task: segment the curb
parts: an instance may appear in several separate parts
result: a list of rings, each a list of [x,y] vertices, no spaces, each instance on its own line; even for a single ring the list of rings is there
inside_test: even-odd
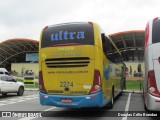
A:
[[[40,89],[36,88],[25,88],[26,91],[38,91]]]
[[[122,90],[123,93],[135,93],[142,94],[142,91],[132,90]]]

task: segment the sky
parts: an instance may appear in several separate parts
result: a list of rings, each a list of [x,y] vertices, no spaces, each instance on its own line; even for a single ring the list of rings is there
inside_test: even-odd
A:
[[[79,22],[90,21],[98,23],[107,35],[119,32],[133,30],[144,30],[147,22],[152,19],[160,16],[160,0],[1,0],[0,5],[0,42],[10,39],[15,38],[25,38],[30,39],[39,40],[41,31],[45,26],[50,25],[69,22]]]

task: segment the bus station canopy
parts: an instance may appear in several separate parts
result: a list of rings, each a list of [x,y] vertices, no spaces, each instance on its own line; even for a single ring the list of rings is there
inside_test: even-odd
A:
[[[120,51],[122,55],[124,61],[143,61],[144,57],[144,41],[145,35],[144,30],[133,30],[131,31],[127,31],[111,34],[109,36],[115,44]]]
[[[39,43],[40,42],[36,40],[32,40],[23,38],[13,38],[15,39],[11,39],[1,42],[0,45],[0,67],[7,67],[9,65],[10,67],[11,63],[13,63],[24,62],[25,60],[25,53],[39,52],[38,51]]]
[[[29,53],[38,52],[39,45],[39,41],[35,40],[28,39],[22,38],[13,38],[15,39],[11,39],[1,42],[0,45],[0,67],[4,67],[10,69],[11,67],[11,63],[20,63],[25,62],[26,53]],[[116,45],[117,47],[120,51],[122,55],[124,61],[143,61],[144,57],[144,30],[134,30],[132,31],[127,31],[111,34],[109,36],[113,41]]]

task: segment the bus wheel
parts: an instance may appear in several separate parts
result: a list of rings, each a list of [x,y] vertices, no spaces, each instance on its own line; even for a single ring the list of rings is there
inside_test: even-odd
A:
[[[2,93],[2,96],[6,96],[8,94],[6,93]]]
[[[147,107],[145,102],[145,98],[144,100],[144,107],[145,111],[149,112],[148,108]]]
[[[145,100],[144,103],[144,107],[145,111],[149,112],[149,111],[145,103]]]
[[[108,108],[111,108],[109,109],[113,108],[114,100],[114,86],[112,89],[112,95],[111,100],[108,104]]]

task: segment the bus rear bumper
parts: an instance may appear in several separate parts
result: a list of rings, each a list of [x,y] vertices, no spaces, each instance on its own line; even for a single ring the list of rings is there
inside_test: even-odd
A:
[[[73,96],[57,95],[51,95],[45,94],[41,92],[39,92],[40,99],[40,103],[43,105],[54,106],[59,107],[74,108],[90,107],[102,107],[103,105],[103,95],[102,91],[98,91],[100,92],[94,94],[81,96]],[[63,99],[67,99],[72,101],[73,102],[66,103],[62,102]]]

